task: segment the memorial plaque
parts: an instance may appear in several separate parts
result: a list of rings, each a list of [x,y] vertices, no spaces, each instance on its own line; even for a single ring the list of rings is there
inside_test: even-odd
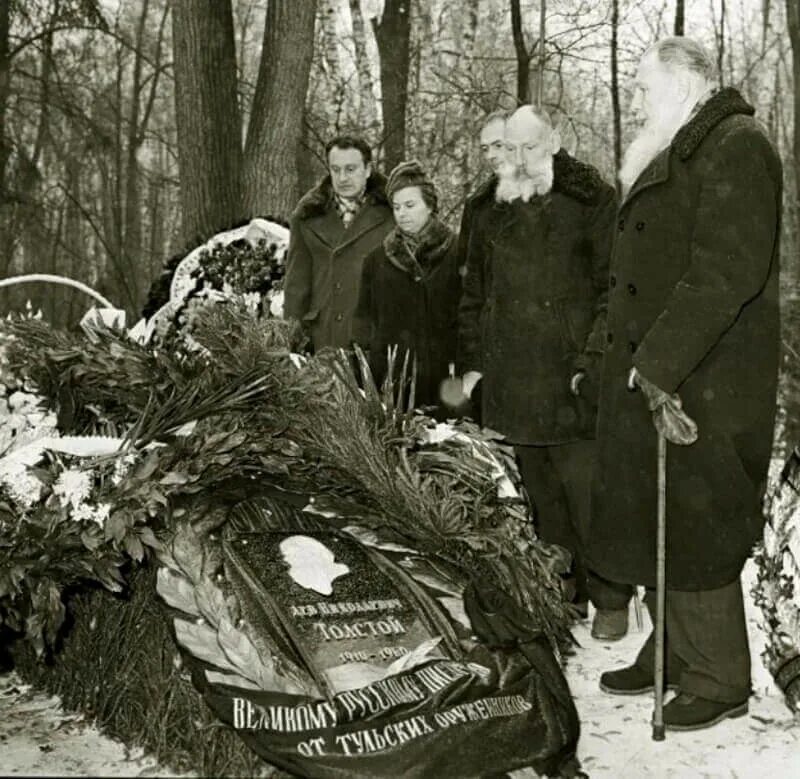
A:
[[[295,648],[322,688],[332,695],[375,682],[392,672],[390,666],[408,653],[427,649],[426,657],[445,657],[436,627],[425,615],[397,574],[393,577],[357,542],[345,536],[326,532],[274,532],[260,534],[255,538],[239,537],[232,542],[236,555],[247,563],[250,572],[260,580],[271,606]]]

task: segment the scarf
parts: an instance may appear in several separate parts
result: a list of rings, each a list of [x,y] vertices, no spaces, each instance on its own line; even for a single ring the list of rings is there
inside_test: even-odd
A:
[[[417,281],[421,281],[438,261],[442,259],[450,247],[454,237],[453,232],[435,216],[431,216],[425,226],[415,236],[405,233],[396,226],[388,234],[383,242],[387,257],[392,264],[409,274]]]
[[[334,194],[335,205],[345,227],[346,228],[350,226],[365,200],[365,194],[363,191],[359,196],[353,199],[347,198],[343,198],[337,194]]]

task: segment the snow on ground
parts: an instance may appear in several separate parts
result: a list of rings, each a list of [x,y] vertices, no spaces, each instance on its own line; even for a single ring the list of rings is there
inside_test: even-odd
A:
[[[583,723],[579,755],[585,771],[594,779],[602,777],[617,779],[698,779],[705,776],[715,779],[800,779],[800,720],[794,720],[759,657],[765,638],[756,624],[757,611],[748,598],[748,622],[751,638],[754,694],[747,717],[726,721],[706,731],[667,734],[664,742],[654,742],[651,737],[652,695],[629,697],[610,696],[598,690],[599,673],[630,664],[650,629],[645,608],[643,632],[636,630],[632,607],[630,635],[616,644],[603,644],[590,638],[588,621],[577,627],[575,634],[582,647],[570,661],[566,672]],[[135,751],[128,753],[122,744],[104,736],[78,715],[64,714],[57,699],[31,690],[14,673],[0,676],[0,774],[7,776],[102,776],[125,777],[147,776],[170,777],[178,776]],[[754,578],[754,566],[750,562],[744,572],[744,588],[748,593]]]
[[[102,735],[96,728],[84,721],[81,715],[66,713],[62,710],[58,698],[34,691],[14,673],[0,675],[0,776],[127,777],[174,777],[179,775],[157,765],[153,759],[143,756],[141,749],[128,751],[122,743]]]
[[[652,741],[653,695],[615,696],[604,693],[598,687],[600,673],[631,664],[650,630],[647,608],[643,608],[643,632],[637,631],[632,604],[630,618],[631,630],[624,640],[611,644],[596,641],[590,637],[590,620],[583,623],[573,632],[582,647],[569,663],[566,673],[582,722],[578,754],[584,769],[592,778],[637,779],[650,776],[659,779],[698,779],[702,777],[741,779],[800,779],[800,719],[793,718],[771,676],[763,665],[760,656],[765,638],[756,621],[760,613],[752,602],[749,591],[755,578],[755,565],[749,561],[743,574],[752,661],[752,681],[754,691],[747,716],[726,721],[706,730],[690,732],[667,732],[663,742]],[[666,702],[674,695],[669,693]]]

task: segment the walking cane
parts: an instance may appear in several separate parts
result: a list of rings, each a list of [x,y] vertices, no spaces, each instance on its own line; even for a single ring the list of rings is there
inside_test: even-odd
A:
[[[663,433],[658,432],[657,470],[657,523],[656,576],[656,623],[654,627],[655,633],[655,675],[654,679],[655,695],[652,736],[654,741],[662,741],[665,737],[663,718],[664,674],[665,602],[666,514],[666,467],[667,441]]]

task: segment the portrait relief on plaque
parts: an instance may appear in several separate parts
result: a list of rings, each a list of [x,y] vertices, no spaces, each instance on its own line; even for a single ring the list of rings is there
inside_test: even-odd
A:
[[[332,594],[332,585],[334,580],[349,573],[350,569],[345,565],[336,562],[333,552],[322,542],[307,535],[293,535],[283,540],[278,546],[289,569],[289,576],[300,586],[327,596]]]
[[[370,684],[396,672],[402,666],[447,656],[441,643],[441,632],[426,615],[417,595],[402,582],[403,574],[375,555],[366,551],[358,542],[340,534],[325,532],[302,533],[274,532],[261,535],[259,544],[233,544],[236,553],[263,582],[263,592],[271,604],[271,611],[312,674],[330,694]]]

